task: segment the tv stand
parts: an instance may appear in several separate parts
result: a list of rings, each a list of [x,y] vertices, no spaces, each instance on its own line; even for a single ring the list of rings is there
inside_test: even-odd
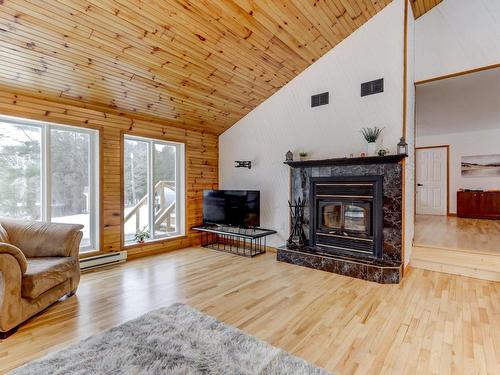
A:
[[[199,225],[191,228],[194,230],[201,232],[201,246],[238,255],[249,257],[253,257],[260,254],[265,253],[267,245],[266,237],[275,233],[277,231],[255,227],[251,228],[243,228],[226,225]]]

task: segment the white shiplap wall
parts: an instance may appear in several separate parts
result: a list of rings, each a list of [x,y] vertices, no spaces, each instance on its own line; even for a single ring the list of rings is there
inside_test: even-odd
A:
[[[445,0],[416,21],[416,38],[415,42],[416,60],[416,81],[422,80],[500,63],[500,0]]]
[[[406,123],[406,139],[409,146],[409,155],[405,162],[406,169],[405,172],[405,264],[409,264],[414,234],[414,224],[415,202],[414,198],[415,190],[414,180],[415,162],[415,156],[414,152],[415,142],[415,84],[415,46],[414,42],[415,38],[415,21],[412,9],[410,5],[408,8],[407,41],[407,78]]]

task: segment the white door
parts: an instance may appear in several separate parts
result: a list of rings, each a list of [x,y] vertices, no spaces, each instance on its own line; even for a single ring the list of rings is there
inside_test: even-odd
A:
[[[416,208],[417,214],[447,215],[447,166],[448,162],[447,157],[447,147],[437,147],[435,148],[424,148],[416,150],[416,181],[417,185],[416,190]]]

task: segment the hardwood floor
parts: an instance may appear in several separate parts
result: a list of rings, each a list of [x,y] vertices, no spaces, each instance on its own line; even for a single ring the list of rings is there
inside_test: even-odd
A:
[[[493,281],[500,281],[500,221],[426,215],[417,215],[415,225],[415,239],[412,251],[410,265],[417,268],[468,276]]]
[[[415,223],[415,245],[419,246],[436,247],[467,250],[472,251],[490,252],[495,254],[500,255],[500,220],[471,219],[454,217],[426,215],[417,215]]]
[[[198,248],[193,248],[136,260],[111,268],[84,274],[76,296],[58,303],[23,326],[17,334],[0,343],[0,373],[159,307],[178,301],[185,302],[200,310],[263,340],[338,374],[500,374],[500,283],[410,268],[401,285],[382,285],[278,262],[272,252],[250,259]]]

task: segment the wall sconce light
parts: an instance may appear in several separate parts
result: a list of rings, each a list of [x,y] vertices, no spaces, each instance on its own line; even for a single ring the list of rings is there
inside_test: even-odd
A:
[[[237,168],[246,168],[251,169],[251,161],[235,161],[236,165],[234,166]]]

